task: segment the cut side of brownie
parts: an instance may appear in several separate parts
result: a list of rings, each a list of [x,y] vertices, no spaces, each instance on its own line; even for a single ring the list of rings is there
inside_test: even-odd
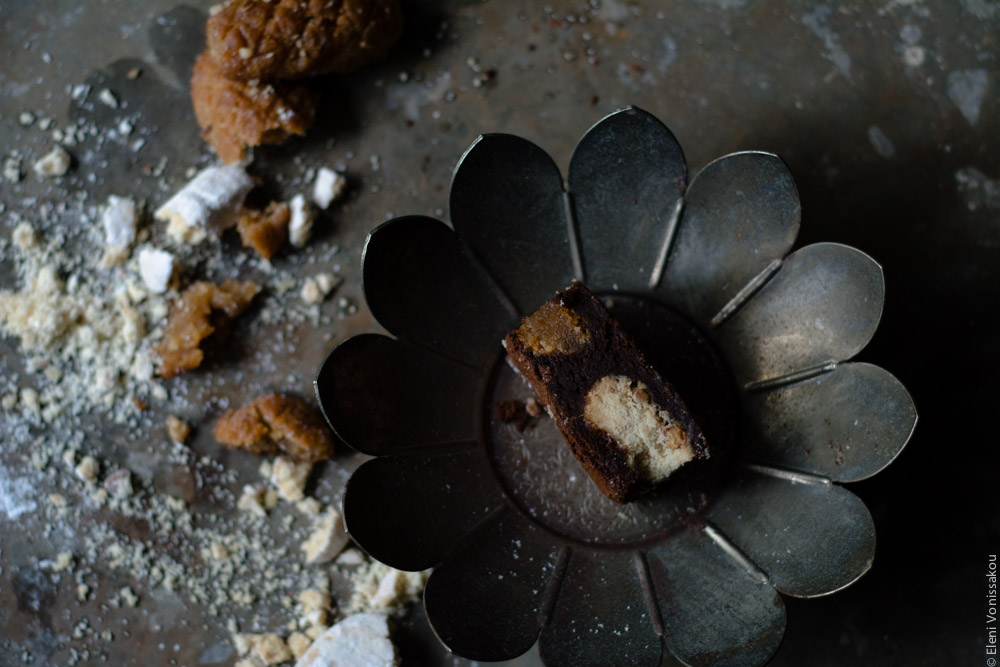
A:
[[[524,378],[555,421],[575,456],[604,494],[619,503],[627,503],[667,479],[674,471],[695,458],[708,458],[708,450],[702,430],[692,418],[682,399],[646,360],[636,344],[598,300],[582,283],[575,281],[522,321],[521,326],[508,334],[503,341],[509,364]]]

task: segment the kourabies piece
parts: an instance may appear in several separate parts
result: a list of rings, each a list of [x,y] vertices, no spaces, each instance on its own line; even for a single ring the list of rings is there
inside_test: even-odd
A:
[[[577,459],[606,496],[623,504],[667,479],[674,471],[695,458],[709,457],[703,433],[676,392],[645,359],[635,343],[584,284],[575,281],[571,286],[557,293],[504,339],[508,363],[524,378],[555,421]]]
[[[208,167],[200,172],[178,192],[155,211],[154,218],[168,222],[167,234],[179,242],[197,243],[205,239],[207,233],[236,223],[236,215],[246,195],[253,188],[253,181],[241,166],[234,165]]]

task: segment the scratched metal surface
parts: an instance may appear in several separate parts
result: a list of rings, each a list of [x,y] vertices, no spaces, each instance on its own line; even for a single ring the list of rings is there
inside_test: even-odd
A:
[[[886,280],[886,308],[879,332],[860,358],[893,372],[911,390],[921,414],[921,428],[900,459],[880,476],[849,486],[872,511],[879,540],[873,569],[850,589],[819,600],[786,599],[789,626],[773,665],[969,664],[983,655],[984,570],[987,553],[996,553],[1000,524],[984,491],[997,467],[987,459],[993,396],[986,376],[1000,361],[995,345],[1000,291],[1000,44],[1000,6],[987,0],[801,4],[740,0],[707,0],[662,8],[651,2],[552,2],[415,2],[407,4],[408,33],[387,62],[351,76],[329,81],[321,124],[310,138],[259,153],[260,171],[279,175],[296,164],[343,160],[359,180],[358,194],[345,207],[332,236],[342,247],[344,293],[361,302],[357,259],[367,232],[391,214],[443,215],[453,165],[479,133],[515,133],[545,148],[565,173],[574,144],[595,120],[628,103],[649,110],[667,124],[684,147],[691,174],[718,155],[751,148],[776,152],[787,161],[799,189],[803,208],[799,247],[822,240],[852,244],[882,263]],[[179,101],[193,52],[171,47],[174,29],[188,30],[201,16],[156,2],[14,2],[0,6],[0,150],[40,156],[47,147],[40,133],[23,131],[14,120],[22,109],[40,110],[64,123],[73,113],[65,90],[124,59],[142,60]],[[78,607],[69,576],[56,585],[34,565],[39,553],[55,553],[29,516],[14,524],[0,516],[0,664],[19,663],[22,646],[52,647],[52,665],[64,662],[74,644],[71,628],[84,615],[98,628],[130,626],[132,638],[107,645],[108,664],[198,664],[205,651],[227,635],[222,623],[197,608],[114,610],[98,599]],[[375,327],[363,305],[359,314],[323,332],[302,330],[296,362],[248,381],[264,386],[292,372],[307,382],[334,343]],[[402,628],[405,665],[465,665],[440,649],[418,613]],[[178,153],[164,175],[175,186],[183,181],[185,149],[198,150],[190,112],[178,101],[160,129]],[[208,382],[191,384],[193,399],[214,398],[245,375],[224,367]],[[10,211],[51,195],[28,177],[15,198],[0,186],[0,196]],[[469,57],[497,73],[491,82],[476,88]],[[2,341],[2,372],[18,368],[15,344]],[[339,494],[347,475],[328,472],[322,482],[332,496]],[[190,444],[197,453],[219,454],[206,432]],[[125,461],[130,443],[120,442],[105,455]],[[111,169],[102,188],[135,177]],[[343,472],[355,468],[360,458],[345,456],[336,461]],[[108,572],[110,591],[128,582]],[[369,168],[369,155],[381,156],[381,170]],[[533,653],[511,664],[538,665]],[[208,3],[191,3],[203,15]]]

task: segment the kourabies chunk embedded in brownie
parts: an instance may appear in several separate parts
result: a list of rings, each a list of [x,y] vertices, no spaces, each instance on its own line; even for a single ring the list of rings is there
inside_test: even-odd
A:
[[[585,286],[575,280],[571,286],[557,293],[504,339],[508,362],[524,378],[555,421],[577,459],[606,496],[623,504],[663,481],[681,466],[695,458],[709,457],[703,433],[674,389],[649,365],[632,339]]]

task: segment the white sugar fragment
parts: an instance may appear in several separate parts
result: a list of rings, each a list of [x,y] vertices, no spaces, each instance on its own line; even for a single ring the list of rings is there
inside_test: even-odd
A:
[[[13,183],[18,183],[21,179],[21,175],[20,160],[16,157],[9,157],[4,160],[3,167],[3,178],[6,182]]]
[[[290,242],[296,247],[304,247],[308,242],[311,236],[314,219],[313,212],[310,205],[302,194],[296,194],[289,202],[290,213],[289,236]]]
[[[107,106],[113,109],[117,109],[119,106],[119,101],[116,95],[108,88],[103,88],[98,95],[98,99]]]
[[[312,197],[314,203],[321,209],[327,209],[332,202],[337,200],[344,194],[347,184],[347,179],[341,174],[333,170],[326,167],[321,167],[318,171],[314,183]]]
[[[89,93],[91,89],[90,85],[86,84],[76,84],[72,89],[71,94],[71,98],[76,101],[80,101],[86,98]]]
[[[127,470],[118,470],[107,477],[104,483],[104,487],[111,496],[120,499],[124,499],[130,497],[134,491],[131,479],[131,473]]]
[[[170,253],[160,249],[149,247],[145,247],[140,250],[138,262],[139,272],[144,284],[149,291],[158,294],[166,292],[175,269],[174,256]]]
[[[129,198],[110,195],[102,214],[102,222],[104,230],[106,247],[128,248],[135,239],[138,215],[136,203]]]

